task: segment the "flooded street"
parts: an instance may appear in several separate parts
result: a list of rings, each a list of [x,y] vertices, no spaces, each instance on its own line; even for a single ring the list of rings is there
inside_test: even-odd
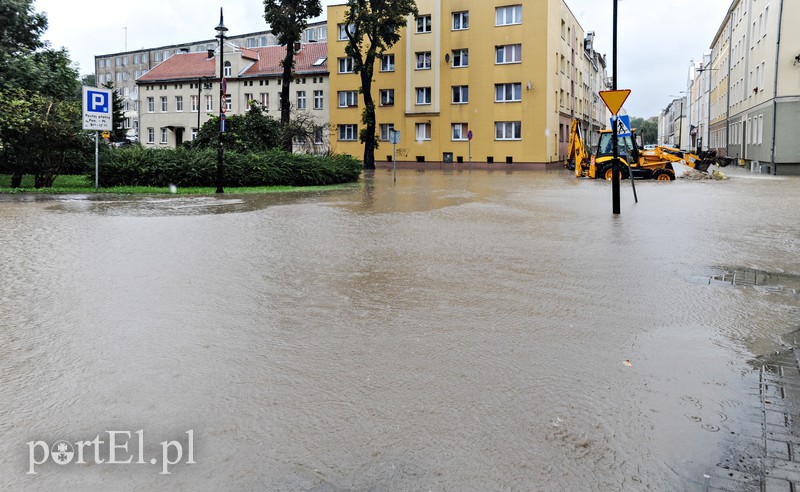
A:
[[[758,437],[761,411],[757,358],[783,349],[800,325],[800,180],[724,169],[729,181],[636,182],[639,204],[634,204],[629,181],[622,182],[622,215],[612,216],[610,183],[576,179],[567,171],[507,172],[400,170],[394,186],[391,170],[379,170],[358,184],[333,191],[211,197],[62,197],[0,196],[0,302],[0,488],[120,490],[704,490],[719,464],[730,458],[753,459],[757,451],[743,448],[743,437]],[[42,462],[31,475],[31,442],[92,441],[99,434],[106,444],[85,449],[85,464]],[[128,431],[128,449],[117,448],[117,464],[99,463],[93,455],[109,460],[108,431]],[[181,442],[183,455],[162,475],[162,442]]]

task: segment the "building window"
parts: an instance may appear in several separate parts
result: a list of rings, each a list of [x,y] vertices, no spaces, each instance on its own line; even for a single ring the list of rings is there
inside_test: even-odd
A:
[[[225,97],[225,107],[226,111],[231,111],[232,109],[232,97],[230,94],[226,94]]]
[[[357,107],[357,91],[339,91],[338,94],[339,107]]]
[[[157,62],[157,63],[162,61],[162,57],[161,52],[156,52],[154,55],[154,61]]]
[[[324,142],[323,127],[319,127],[314,129],[314,143],[317,145],[322,145]]]
[[[260,96],[262,108],[267,111],[269,110],[269,93],[261,93]]]
[[[252,107],[252,105],[255,101],[252,93],[245,93],[244,95],[245,107],[249,111]]]
[[[451,137],[453,141],[460,141],[467,140],[468,127],[466,123],[453,123],[451,126]]]
[[[160,107],[161,112],[167,112],[168,110],[168,100],[166,96],[161,96],[160,99]]]
[[[176,96],[175,99],[176,108],[176,112],[182,112],[183,110],[183,96]]]
[[[452,30],[465,30],[469,28],[469,14],[468,10],[463,12],[456,12],[452,14]]]
[[[154,128],[150,127],[148,128],[147,129],[147,142],[151,144],[155,143],[155,135]]]
[[[322,90],[316,90],[313,92],[314,98],[314,109],[317,110],[322,110],[324,106],[324,94]]]
[[[416,52],[416,69],[419,70],[427,69],[431,69],[431,52]]]
[[[379,91],[380,97],[380,106],[390,106],[394,105],[394,89],[382,89]]]
[[[521,121],[513,121],[511,122],[495,122],[495,140],[521,140]]]
[[[496,26],[513,25],[522,23],[522,5],[511,5],[513,6],[496,7]]]
[[[380,133],[378,138],[382,141],[389,141],[389,138],[392,131],[394,131],[394,125],[390,123],[391,124],[380,124],[379,127]]]
[[[395,72],[395,54],[384,54],[381,58],[381,62],[380,71],[383,72]]]
[[[344,141],[355,141],[357,137],[357,125],[353,124],[343,124],[338,126],[339,132],[339,140]]]
[[[505,84],[495,84],[495,102],[517,102],[521,101],[521,83],[509,83]]]
[[[213,96],[211,95],[206,95],[205,97],[206,107],[206,111],[213,111]]]
[[[427,140],[431,140],[431,123],[416,123],[415,127],[416,131],[416,140],[419,141]]]
[[[458,49],[452,51],[452,67],[468,67],[468,49]]]
[[[496,63],[500,64],[517,63],[521,62],[521,44],[516,44],[512,45],[496,46]]]
[[[339,73],[354,73],[354,60],[350,57],[344,57],[342,58],[338,58],[338,63]]]
[[[197,137],[198,133],[198,129],[193,127],[192,129],[191,127],[191,140],[195,140]]]
[[[465,104],[469,102],[469,93],[468,86],[452,86],[452,104]]]
[[[416,89],[416,105],[427,105],[431,104],[431,87],[420,87]]]
[[[297,91],[297,98],[296,105],[297,109],[304,110],[306,109],[306,92],[304,91]]]
[[[226,61],[224,64],[224,77],[231,77],[232,73],[232,66],[230,62]]]
[[[432,20],[430,15],[424,15],[422,16],[418,16],[416,20],[416,33],[430,33],[432,29]]]
[[[163,144],[167,144],[168,142],[168,129],[166,128],[161,128],[161,139],[160,143]]]
[[[354,31],[354,27],[353,24],[338,24],[338,40],[349,40],[347,33],[348,31],[351,35]]]

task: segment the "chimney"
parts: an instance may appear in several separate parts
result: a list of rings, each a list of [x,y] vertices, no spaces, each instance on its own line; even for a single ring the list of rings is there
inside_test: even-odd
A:
[[[214,50],[212,49],[208,49],[207,51],[208,59],[210,59],[214,58]]]

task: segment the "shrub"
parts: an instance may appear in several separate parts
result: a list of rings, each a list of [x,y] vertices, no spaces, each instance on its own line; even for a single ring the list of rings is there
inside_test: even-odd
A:
[[[170,184],[183,187],[215,186],[217,159],[217,150],[184,148],[170,149],[148,149],[137,145],[106,152],[100,166],[100,185],[105,187],[112,186],[147,186],[164,187]],[[358,181],[362,168],[360,161],[349,155],[335,155],[317,156],[289,153],[278,150],[271,150],[263,152],[245,153],[231,151],[225,151],[225,174],[224,185],[230,187],[255,186],[307,186],[326,185]]]

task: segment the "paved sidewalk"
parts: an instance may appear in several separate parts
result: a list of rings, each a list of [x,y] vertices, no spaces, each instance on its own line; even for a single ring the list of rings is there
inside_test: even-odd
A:
[[[788,349],[763,358],[759,369],[758,388],[753,391],[753,407],[745,409],[752,417],[753,426],[745,426],[735,440],[734,452],[721,462],[708,477],[707,491],[732,491],[800,492],[800,363],[796,349]]]

